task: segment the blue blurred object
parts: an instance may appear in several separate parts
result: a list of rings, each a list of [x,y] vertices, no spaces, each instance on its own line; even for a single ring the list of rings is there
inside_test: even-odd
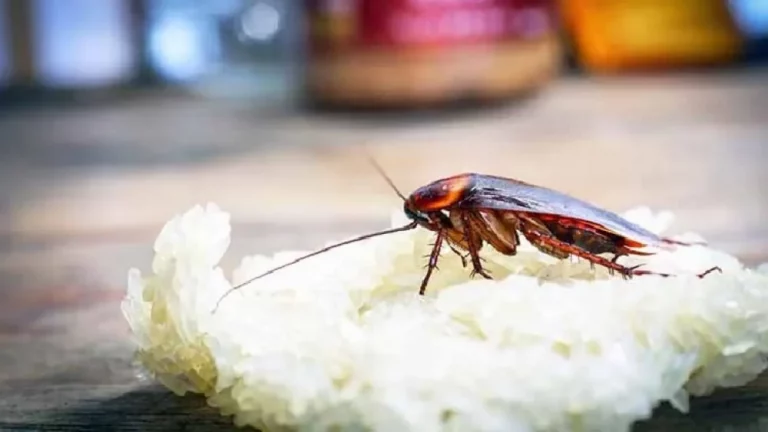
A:
[[[200,78],[208,72],[214,61],[220,57],[218,35],[214,23],[193,14],[167,13],[162,13],[151,20],[151,26],[147,41],[150,60],[156,71],[163,79],[173,82],[190,82]]]
[[[761,38],[768,37],[768,1],[764,0],[730,0],[730,6],[735,18],[743,32],[751,38]]]
[[[32,0],[34,55],[36,70],[36,81],[49,88],[77,88],[100,87],[122,84],[132,79],[138,66],[134,50],[133,32],[128,3],[122,0]]]
[[[744,35],[746,40],[745,55],[747,61],[757,61],[768,60],[768,0],[730,0],[729,5],[733,15],[741,31]]]
[[[204,76],[213,68],[213,64],[221,57],[219,36],[216,25],[216,15],[205,2],[178,0],[150,0],[148,4],[147,17],[147,54],[151,65],[162,80],[174,83],[186,83],[193,82]],[[222,13],[233,13],[225,8]]]
[[[5,86],[10,82],[11,66],[10,38],[7,18],[2,11],[6,11],[5,2],[8,0],[0,0],[0,88]]]
[[[244,99],[269,102],[280,101],[295,97],[298,56],[295,13],[299,5],[291,0],[225,0],[211,1],[189,0],[153,0],[149,2],[147,32],[149,62],[162,80],[186,87],[207,96]]]

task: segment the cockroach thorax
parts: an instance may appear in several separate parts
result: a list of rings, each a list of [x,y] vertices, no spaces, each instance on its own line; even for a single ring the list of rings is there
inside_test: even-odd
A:
[[[422,211],[435,211],[443,209],[456,203],[463,197],[471,183],[471,175],[467,174],[463,174],[438,180],[419,188],[413,192],[409,198],[411,206]]]

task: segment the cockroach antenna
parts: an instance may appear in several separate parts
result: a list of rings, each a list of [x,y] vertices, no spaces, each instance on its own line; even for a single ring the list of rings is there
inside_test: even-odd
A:
[[[401,191],[396,187],[394,183],[377,161],[374,158],[370,153],[366,151],[365,153],[368,161],[381,176],[389,185],[395,192],[403,201],[407,201],[407,199]]]
[[[241,288],[257,280],[273,273],[279,270],[320,254],[336,248],[375,237],[414,229],[418,226],[416,222],[412,222],[404,226],[389,229],[367,234],[334,244],[302,256],[245,281],[227,291],[218,301],[211,313],[215,313],[223,300],[230,294],[236,290]]]

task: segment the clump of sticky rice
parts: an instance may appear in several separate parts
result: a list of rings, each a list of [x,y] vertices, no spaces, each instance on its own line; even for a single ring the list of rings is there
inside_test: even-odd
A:
[[[583,261],[559,260],[542,254],[523,239],[516,257],[504,257],[487,247],[481,252],[495,280],[471,279],[458,256],[445,247],[425,297],[417,294],[434,234],[421,229],[375,238],[334,250],[268,276],[231,293],[212,314],[216,301],[236,284],[307,252],[296,251],[244,258],[229,281],[218,265],[230,242],[229,215],[214,205],[194,208],[168,222],[156,240],[154,261],[149,275],[132,268],[122,309],[136,339],[138,358],[147,370],[173,391],[202,393],[224,415],[234,415],[234,423],[263,429],[422,431],[463,430],[628,430],[635,421],[649,417],[654,407],[665,401],[686,412],[689,395],[704,395],[719,387],[744,385],[764,370],[768,343],[768,266],[749,270],[730,254],[697,245],[619,261],[627,265],[644,263],[648,269],[680,275],[672,278],[640,277],[626,280]],[[623,216],[657,233],[665,232],[673,216],[639,207]],[[723,269],[700,280],[694,275],[713,266]],[[405,222],[401,215],[393,217],[393,227]],[[677,239],[701,241],[694,233]]]

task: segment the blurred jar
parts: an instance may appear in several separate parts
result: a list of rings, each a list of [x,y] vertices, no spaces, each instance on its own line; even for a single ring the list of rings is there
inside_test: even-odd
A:
[[[246,100],[271,104],[293,99],[297,91],[296,64],[301,54],[296,50],[298,19],[294,16],[296,8],[291,0],[223,0],[211,1],[189,0],[150,0],[148,4],[148,31],[147,42],[149,62],[161,80],[188,88],[209,97]]]
[[[466,101],[488,101],[504,99],[532,92],[546,85],[560,71],[561,49],[555,11],[550,0],[308,0],[306,9],[309,25],[309,50],[306,68],[306,81],[310,99],[322,106],[376,108],[395,108],[443,105]]]

